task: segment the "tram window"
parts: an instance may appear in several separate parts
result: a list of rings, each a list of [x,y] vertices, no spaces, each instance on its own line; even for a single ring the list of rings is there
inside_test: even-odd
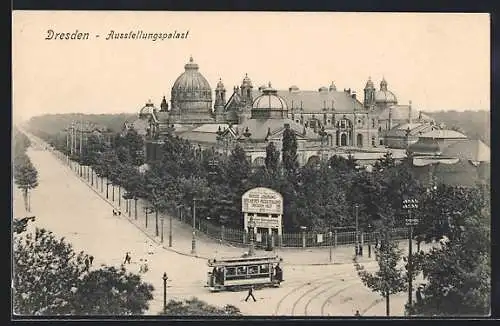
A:
[[[249,266],[248,269],[248,274],[258,274],[258,266]]]
[[[269,266],[267,265],[261,265],[260,268],[260,273],[264,274],[269,273]]]
[[[240,266],[242,267],[237,267],[237,273],[238,275],[245,274],[246,274],[247,270],[246,266]]]
[[[226,276],[231,276],[236,274],[236,271],[234,267],[227,267],[226,270]]]

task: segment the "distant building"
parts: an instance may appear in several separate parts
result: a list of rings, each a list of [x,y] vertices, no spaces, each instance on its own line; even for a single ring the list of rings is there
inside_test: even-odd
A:
[[[383,78],[377,90],[370,77],[366,83],[362,100],[358,99],[356,93],[350,89],[337,90],[335,83],[312,90],[302,90],[294,84],[285,90],[274,89],[271,84],[256,87],[246,73],[240,85],[234,87],[230,94],[220,78],[213,91],[207,79],[201,74],[199,66],[190,58],[182,73],[173,84],[171,92],[170,108],[164,96],[158,110],[150,101],[141,109],[137,119],[125,125],[124,129],[133,128],[145,137],[147,162],[161,157],[160,148],[165,134],[171,133],[189,141],[196,147],[211,148],[220,153],[227,153],[238,143],[244,148],[248,158],[255,165],[263,165],[267,143],[272,142],[280,149],[283,131],[289,127],[297,136],[300,165],[337,155],[345,156],[352,155],[363,164],[375,161],[390,150],[398,158],[403,157],[407,149],[421,155],[436,155],[453,142],[464,139],[464,134],[442,129],[432,118],[413,108],[411,102],[407,105],[398,104],[397,96],[389,89],[387,81]]]

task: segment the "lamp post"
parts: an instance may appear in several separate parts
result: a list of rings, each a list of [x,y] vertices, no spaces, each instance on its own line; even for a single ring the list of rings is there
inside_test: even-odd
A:
[[[253,216],[251,216],[249,221],[249,225],[248,225],[251,230],[249,236],[250,234],[249,249],[248,255],[252,257],[255,253],[254,236],[254,234],[255,222],[253,218]]]
[[[418,225],[419,220],[411,217],[411,213],[413,209],[418,209],[418,200],[414,199],[404,199],[402,208],[408,210],[408,217],[405,222],[406,226],[408,226],[409,230],[409,244],[407,272],[408,274],[408,303],[411,310],[412,300],[412,248],[413,226]]]
[[[194,198],[193,199],[193,223],[192,228],[193,226],[192,235],[192,247],[191,254],[195,255],[196,253],[196,200],[198,199]]]
[[[333,235],[332,231],[329,231],[329,259],[330,264],[332,261],[332,235]]]
[[[305,232],[307,228],[306,226],[300,226],[301,231],[302,235],[302,245],[304,249],[306,246],[306,237]]]
[[[162,279],[163,279],[164,296],[163,297],[163,309],[164,313],[166,312],[167,304],[167,299],[166,301],[167,295],[167,282],[168,278],[166,272],[163,275]]]
[[[368,231],[370,235],[370,237],[368,241],[368,258],[371,258],[371,245],[372,237],[371,239],[372,233],[372,225],[370,224],[368,224]]]
[[[359,205],[357,204],[354,205],[355,211],[355,229],[356,227],[355,234],[355,245],[356,251],[355,249],[356,255],[356,256],[359,255],[359,226],[358,215],[358,211]]]

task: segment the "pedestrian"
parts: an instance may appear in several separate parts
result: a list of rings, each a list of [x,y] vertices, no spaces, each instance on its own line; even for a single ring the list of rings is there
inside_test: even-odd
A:
[[[360,256],[363,256],[363,247],[360,243],[359,248],[359,250],[358,251]]]
[[[255,303],[256,301],[256,300],[253,294],[254,289],[253,286],[253,284],[249,289],[248,294],[245,300],[246,303],[247,301],[251,296],[254,301]]]
[[[355,256],[358,256],[359,255],[358,251],[358,247],[359,246],[355,245]]]
[[[148,269],[147,259],[145,259],[143,271],[144,273],[148,272],[149,268]]]
[[[89,270],[89,266],[90,264],[88,256],[85,258],[84,264],[85,263],[86,270]]]
[[[113,208],[113,215],[116,216],[117,214],[115,210]]]
[[[92,266],[94,258],[92,255],[89,257],[90,266]]]
[[[118,211],[118,215],[121,216],[121,211]]]
[[[361,316],[359,310],[356,310],[355,316],[358,317],[360,317]]]
[[[130,264],[131,256],[130,258],[129,252],[126,252],[125,258],[124,260],[124,264],[126,263]]]
[[[420,285],[417,289],[416,294],[417,303],[421,302],[422,300],[422,293],[421,295],[422,288]]]
[[[144,271],[143,259],[140,259],[139,273],[143,273]]]

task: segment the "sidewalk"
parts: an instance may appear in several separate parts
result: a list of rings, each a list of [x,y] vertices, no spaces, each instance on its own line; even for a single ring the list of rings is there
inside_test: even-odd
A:
[[[126,204],[124,199],[118,200],[118,186],[115,186],[115,201],[112,200],[112,185],[109,186],[109,198],[106,200],[106,185],[107,181],[104,177],[102,192],[101,188],[101,182],[95,175],[93,187],[90,181],[86,180],[85,172],[79,179],[106,202],[110,205],[110,215],[112,210],[121,211],[121,218],[132,224],[142,231],[146,236],[166,250],[172,251],[182,255],[196,257],[202,259],[239,256],[248,251],[243,245],[237,246],[211,238],[196,229],[196,251],[192,254],[192,226],[182,222],[177,218],[164,213],[158,213],[158,236],[156,236],[156,228],[155,213],[148,214],[148,225],[146,228],[146,218],[144,208],[150,206],[145,200],[139,199],[137,203],[137,219],[135,219],[134,201],[130,199],[131,213],[126,212]],[[277,255],[283,258],[283,265],[317,265],[340,264],[352,264],[355,248],[351,245],[338,246],[331,249],[332,255],[332,261],[330,261],[330,248],[277,248],[272,252],[256,249],[256,255]],[[71,167],[69,167],[61,153],[53,151],[63,164],[70,168],[79,176],[78,169],[78,163],[70,161]],[[361,263],[375,260],[373,248],[371,258],[368,257],[368,246],[364,245],[364,256],[357,259]],[[169,247],[170,219],[172,224],[172,247]],[[400,248],[406,251],[408,241],[400,241]],[[161,218],[163,218],[163,244],[161,240]],[[121,189],[120,194],[124,194],[125,190]]]

